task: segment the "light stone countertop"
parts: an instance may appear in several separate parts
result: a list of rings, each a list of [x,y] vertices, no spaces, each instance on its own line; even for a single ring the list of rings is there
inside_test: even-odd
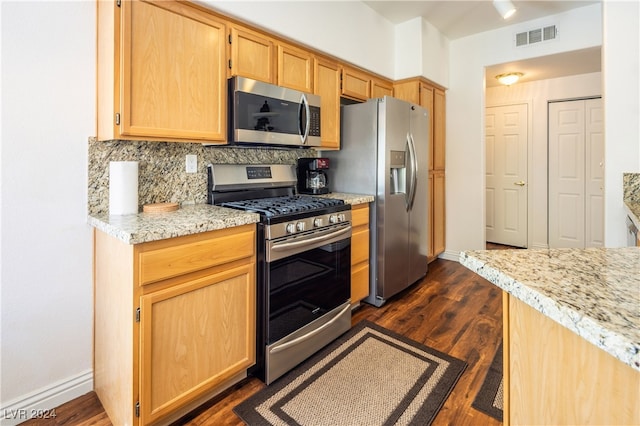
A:
[[[261,219],[257,213],[250,213],[206,204],[184,205],[176,211],[159,213],[142,213],[126,215],[107,215],[89,216],[88,223],[96,228],[129,244],[136,244],[169,238],[228,228],[247,224],[256,223]]]
[[[156,213],[142,213],[127,215],[89,215],[88,224],[128,244],[136,244],[221,229],[259,222],[260,218],[259,214],[205,204],[197,204],[193,205],[186,205],[174,212]],[[373,201],[374,196],[340,193],[331,193],[323,196],[330,198],[343,199],[346,204],[356,205]]]
[[[636,228],[640,229],[640,202],[625,201],[624,205],[628,215],[636,227]]]
[[[640,247],[625,247],[612,249],[596,248],[581,249],[501,250],[484,250],[461,252],[460,263],[502,289],[640,372]]]
[[[332,192],[324,195],[318,195],[321,197],[336,199],[342,199],[347,204],[355,205],[373,202],[375,200],[374,196],[370,195],[354,194]]]

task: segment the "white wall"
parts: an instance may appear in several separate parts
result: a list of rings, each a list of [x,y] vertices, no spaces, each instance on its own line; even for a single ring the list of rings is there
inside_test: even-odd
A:
[[[52,407],[92,390],[92,246],[91,229],[86,223],[87,159],[87,138],[95,133],[95,2],[5,2],[1,4],[2,77],[1,236],[1,313],[0,418],[11,410]],[[14,419],[5,423],[12,424],[21,419]]]
[[[622,172],[640,172],[640,24],[640,4],[636,1],[604,1],[603,6],[603,60],[605,127],[605,246],[610,247],[624,246],[626,242],[626,230],[624,224],[626,213],[623,206]]]
[[[459,251],[485,248],[485,194],[484,189],[485,167],[484,112],[485,101],[484,70],[486,66],[602,45],[600,5],[592,5],[561,14],[551,16],[455,40],[450,43],[449,86],[447,98],[446,200],[447,204],[446,229],[446,251],[443,257],[457,260]],[[555,24],[560,34],[556,40],[524,48],[513,48],[514,33]]]
[[[398,80],[418,76],[423,76],[446,88],[449,83],[449,40],[444,36],[431,24],[422,18],[418,17],[395,26],[395,74],[394,79]]]
[[[528,164],[529,169],[528,190],[530,191],[528,217],[529,225],[528,248],[548,248],[547,227],[547,189],[548,165],[547,156],[548,152],[547,133],[548,122],[547,109],[547,101],[594,96],[600,96],[602,92],[602,72],[592,73],[516,84],[509,87],[504,86],[487,88],[485,103],[487,107],[523,103],[530,103],[532,109],[530,113],[531,121],[529,125],[532,131],[531,135]]]
[[[235,1],[197,0],[198,3],[261,28],[319,50],[388,78],[394,78],[394,27],[390,22],[379,15],[371,8],[358,1]]]

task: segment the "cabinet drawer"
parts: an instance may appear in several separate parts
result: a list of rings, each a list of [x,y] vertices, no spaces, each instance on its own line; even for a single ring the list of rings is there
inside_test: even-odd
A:
[[[369,295],[369,267],[368,263],[363,263],[356,266],[352,267],[351,280],[351,303],[353,304],[358,302],[363,299]]]
[[[165,240],[141,245],[138,250],[139,272],[138,270],[139,285],[144,285],[222,264],[249,257],[254,255],[255,247],[255,233],[253,224],[242,231],[223,230],[211,232],[209,238],[198,235],[182,237],[180,242],[174,239]]]
[[[354,228],[358,226],[364,225],[368,226],[369,220],[369,208],[368,204],[361,204],[363,205],[353,206],[352,209],[352,225]]]
[[[351,250],[351,264],[354,265],[363,262],[368,261],[369,257],[369,233],[368,228],[364,230],[358,231],[352,233]]]

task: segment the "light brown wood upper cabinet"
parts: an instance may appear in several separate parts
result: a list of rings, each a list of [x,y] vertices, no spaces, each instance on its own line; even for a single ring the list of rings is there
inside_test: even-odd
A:
[[[286,87],[308,93],[313,93],[314,56],[311,52],[283,43],[279,43],[277,49],[278,53],[277,68],[277,85]]]
[[[446,133],[446,100],[444,91],[438,88],[434,89],[433,124],[433,151],[432,149],[433,167],[434,170],[445,170],[445,155]]]
[[[348,98],[365,101],[371,97],[370,75],[355,69],[344,66],[342,68],[342,80],[341,95]]]
[[[229,77],[237,75],[274,84],[276,83],[275,68],[275,45],[272,39],[258,32],[234,24],[230,24],[230,32],[229,36],[230,50],[230,57],[228,65],[229,69]]]
[[[385,96],[393,96],[393,84],[390,82],[375,78],[372,78],[370,82],[371,88],[370,93],[371,91],[371,98],[377,98]]]
[[[321,96],[321,149],[340,149],[340,85],[341,67],[337,62],[318,57],[314,62],[314,94]]]
[[[434,157],[433,158],[434,136],[434,88],[420,81],[419,86],[419,91],[417,97],[420,105],[429,111],[428,115],[429,137],[430,136],[428,153],[429,157],[428,166],[430,172],[433,171]]]
[[[226,74],[225,70],[226,34],[225,24],[199,8],[178,1],[149,2],[148,1],[123,1],[119,7],[115,2],[97,1],[98,23],[98,140],[133,139],[183,141],[224,141],[226,136]]]
[[[355,100],[366,101],[367,99],[381,97],[386,95],[393,96],[393,83],[389,81],[382,79],[363,71],[343,65],[342,72],[342,83],[341,96]]]
[[[394,83],[393,86],[393,96],[397,98],[415,104],[423,105],[426,109],[426,106],[421,103],[420,94],[420,81],[417,79],[412,79],[410,80],[406,80]]]

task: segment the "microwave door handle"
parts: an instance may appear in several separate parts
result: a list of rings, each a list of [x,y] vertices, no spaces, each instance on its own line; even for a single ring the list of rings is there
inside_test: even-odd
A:
[[[310,108],[307,100],[305,94],[302,94],[300,103],[299,114],[299,121],[302,125],[302,118],[301,116],[302,112],[302,108],[304,108],[305,114],[305,119],[304,128],[300,128],[300,135],[302,144],[306,144],[309,132],[310,126]]]

